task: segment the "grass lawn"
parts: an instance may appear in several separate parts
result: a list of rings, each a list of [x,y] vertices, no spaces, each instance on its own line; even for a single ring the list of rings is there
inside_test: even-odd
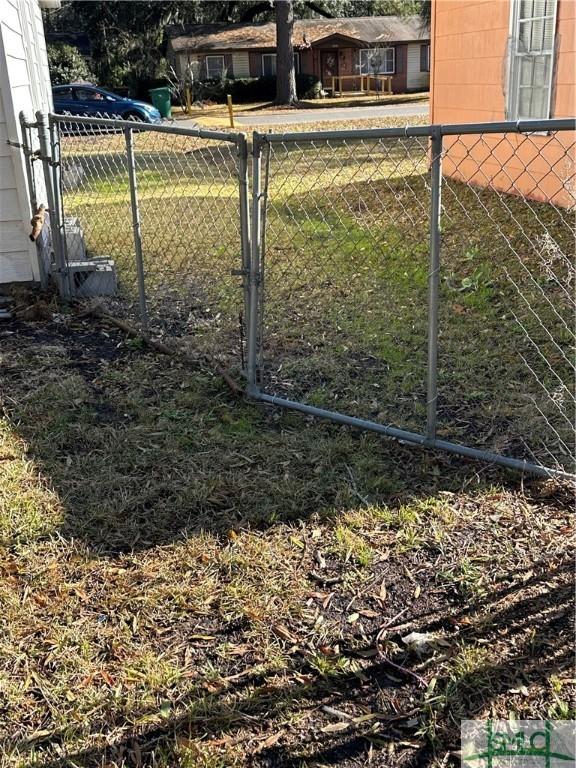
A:
[[[204,141],[136,136],[143,237],[154,334],[188,350],[189,358],[155,353],[117,329],[47,297],[32,313],[33,296],[16,296],[17,319],[2,325],[0,488],[0,766],[170,768],[416,766],[458,766],[459,719],[470,717],[574,718],[575,678],[571,648],[573,493],[558,481],[537,480],[250,403],[233,394],[200,354],[206,351],[239,376],[241,287],[229,270],[238,267],[237,197],[230,179],[233,155]],[[397,144],[341,147],[327,156],[302,145],[272,154],[266,249],[264,380],[268,389],[407,427],[422,426],[424,395],[427,156]],[[520,281],[524,268],[498,234],[503,227],[516,252],[522,250],[537,282],[522,283],[524,294],[564,348],[564,300],[530,244],[547,229],[560,253],[569,248],[568,218],[550,207],[507,198],[515,219],[497,194],[475,192],[447,180],[444,197],[440,428],[452,437],[511,452],[560,450],[525,395],[539,392],[516,352],[529,350],[510,310],[536,332],[509,277]],[[91,253],[115,257],[125,297],[134,292],[128,192],[117,136],[68,139],[66,211],[80,217]],[[564,377],[563,363],[541,335],[537,341]],[[112,311],[132,317],[129,300],[112,304]]]

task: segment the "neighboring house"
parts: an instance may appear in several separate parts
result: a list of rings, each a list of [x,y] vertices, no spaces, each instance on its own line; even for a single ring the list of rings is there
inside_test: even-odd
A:
[[[576,110],[576,1],[570,0],[432,0],[431,122],[436,123],[461,123],[575,117]],[[503,144],[501,136],[485,136],[481,143],[475,135],[445,142],[449,148],[444,163],[445,172],[456,178],[564,205],[573,203],[574,131],[553,136],[533,135],[528,141],[511,135]]]
[[[316,76],[326,89],[331,87],[332,76],[358,76],[341,82],[344,90],[358,90],[361,86],[359,75],[378,73],[392,76],[392,88],[394,93],[427,90],[429,83],[429,32],[418,16],[406,17],[387,16],[328,19],[296,20],[294,24],[293,37],[296,71]],[[167,55],[179,73],[189,62],[200,79],[217,78],[225,74],[228,78],[253,78],[276,75],[276,28],[274,22],[242,24],[208,24],[170,27],[167,31],[168,37]],[[374,63],[374,48],[378,49],[378,64]]]
[[[31,118],[37,110],[51,110],[51,91],[41,13],[41,6],[38,0],[1,0],[0,27],[0,283],[39,280],[38,258],[36,245],[29,240],[31,211],[30,204],[30,193],[21,151],[16,145],[20,142],[19,112],[23,111]],[[41,163],[35,163],[38,174],[42,174]]]

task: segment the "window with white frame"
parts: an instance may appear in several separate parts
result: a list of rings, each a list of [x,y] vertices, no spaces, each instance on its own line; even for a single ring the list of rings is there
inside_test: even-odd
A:
[[[395,47],[386,47],[384,48],[377,48],[360,50],[360,74],[364,75],[375,74],[394,74],[395,70]]]
[[[268,53],[266,54],[262,54],[262,76],[276,76],[276,53]],[[296,73],[300,73],[300,55],[298,52],[294,52],[294,64]]]
[[[220,78],[224,74],[225,68],[225,60],[223,55],[206,55],[206,75],[207,79],[215,79]]]
[[[509,60],[507,104],[507,117],[514,120],[546,118],[550,117],[554,62],[557,0],[511,0],[511,34]]]

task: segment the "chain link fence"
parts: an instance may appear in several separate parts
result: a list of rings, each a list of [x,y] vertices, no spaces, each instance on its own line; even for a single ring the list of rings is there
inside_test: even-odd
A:
[[[573,120],[253,135],[251,162],[252,202],[248,198],[248,148],[243,134],[151,126],[112,120],[37,115],[37,151],[31,129],[27,159],[42,156],[55,257],[51,270],[64,296],[104,296],[109,310],[156,338],[173,338],[245,372],[250,397],[422,445],[544,474],[574,473],[575,188],[575,125]]]
[[[262,230],[259,240],[259,315],[255,338],[258,349],[253,395],[266,401],[382,432],[405,440],[522,467],[574,472],[574,273],[574,123],[520,126],[471,126],[255,135],[255,144],[261,168],[254,197],[260,200]]]
[[[51,116],[52,155],[56,162],[69,295],[77,298],[104,297],[109,312],[126,320],[158,340],[178,338],[181,348],[189,344],[198,353],[208,352],[231,366],[242,365],[244,310],[242,287],[243,271],[248,256],[247,207],[247,144],[243,135],[166,126],[154,126],[104,119]]]
[[[426,427],[426,365],[427,287],[431,186],[428,141],[424,137],[398,137],[332,140],[298,140],[264,144],[263,169],[266,201],[262,272],[260,374],[262,388],[275,395],[301,400],[316,406],[421,431]]]

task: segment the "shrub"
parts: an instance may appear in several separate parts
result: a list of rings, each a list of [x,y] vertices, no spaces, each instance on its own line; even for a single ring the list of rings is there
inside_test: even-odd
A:
[[[94,76],[87,62],[76,47],[68,44],[48,44],[47,51],[51,81],[53,85],[58,85],[84,81],[93,82]]]
[[[317,77],[317,76],[304,73],[300,73],[296,75],[296,82],[297,94],[299,98],[310,99],[319,98],[322,90],[322,83]]]
[[[234,103],[244,103],[258,101],[274,101],[276,94],[276,76],[264,76],[257,78],[233,79],[222,79],[204,80],[201,84],[200,93],[203,100],[213,100],[217,102],[225,102],[227,93],[231,95]],[[321,83],[315,75],[301,73],[296,75],[296,82],[297,94],[299,98],[315,98],[320,95]]]

